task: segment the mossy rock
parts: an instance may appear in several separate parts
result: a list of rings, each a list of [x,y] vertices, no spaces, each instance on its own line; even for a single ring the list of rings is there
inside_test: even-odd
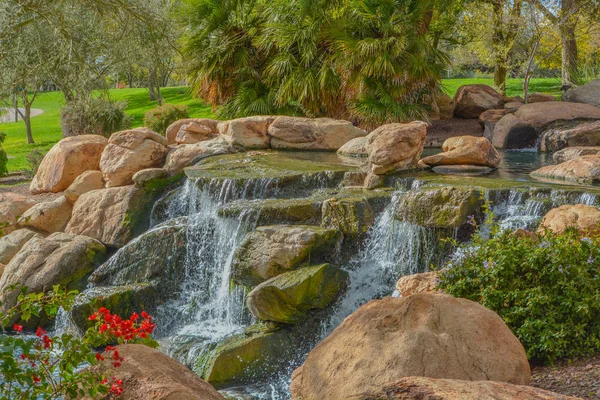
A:
[[[468,222],[469,217],[481,213],[482,200],[479,192],[473,189],[452,187],[440,187],[438,188],[425,188],[408,192],[402,196],[397,205],[395,217],[399,220],[430,228],[457,228],[461,227]]]
[[[299,199],[276,199],[241,201],[236,201],[228,204],[222,207],[218,210],[218,215],[222,217],[236,219],[253,212],[257,219],[257,225],[281,224],[319,224],[321,219],[321,210],[322,200],[310,198],[301,198]]]
[[[291,332],[286,329],[261,329],[262,325],[246,332],[232,336],[219,343],[212,345],[196,363],[193,369],[205,380],[216,388],[225,388],[265,380],[280,371],[283,366],[288,364],[294,351],[294,343]]]
[[[296,324],[304,320],[310,311],[316,309],[324,309],[342,293],[346,286],[348,275],[345,271],[328,264],[307,267],[285,273],[264,282],[252,290],[248,295],[246,301],[247,306],[254,316],[261,320],[292,324]]]
[[[328,254],[334,253],[341,241],[343,235],[336,229],[325,229],[317,226],[295,225],[275,225],[260,227],[247,235],[235,254],[232,269],[232,278],[236,283],[246,286],[253,287],[273,277],[308,264],[323,261]]]
[[[325,228],[336,229],[342,232],[345,237],[358,237],[366,233],[373,224],[375,220],[375,213],[369,201],[365,199],[357,199],[334,198],[324,201],[322,207],[322,219],[321,226]]]

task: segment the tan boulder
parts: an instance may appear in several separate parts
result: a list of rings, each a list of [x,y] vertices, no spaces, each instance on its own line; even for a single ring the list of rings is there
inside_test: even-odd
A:
[[[530,368],[523,346],[497,314],[474,302],[444,294],[419,293],[403,298],[386,298],[369,302],[351,315],[309,353],[303,366],[293,372],[291,387],[292,398],[305,400],[346,399],[354,395],[380,389],[382,384],[411,376],[468,380],[488,380],[525,385],[530,383]]]
[[[133,182],[138,186],[142,186],[149,181],[166,177],[168,175],[166,170],[162,168],[149,168],[136,172],[132,178]]]
[[[222,136],[229,144],[235,148],[252,149],[266,149],[270,148],[271,137],[268,134],[268,128],[275,118],[270,116],[253,116],[219,123],[218,129]]]
[[[5,269],[6,265],[1,263],[0,264],[0,277],[1,277]]]
[[[23,229],[18,229],[0,238],[0,263],[7,265],[11,260],[29,240],[35,237],[39,239],[44,237],[42,235],[30,229],[25,228]]]
[[[491,142],[494,147],[502,149],[512,149],[529,148],[535,146],[539,135],[534,128],[534,127],[518,118],[513,114],[507,114],[494,124]]]
[[[600,146],[600,119],[599,121],[587,122],[574,125],[576,126],[557,127],[544,131],[540,143],[540,151],[546,151],[550,152],[560,150],[564,148],[580,146]]]
[[[578,398],[564,395],[525,385],[518,385],[502,382],[496,382],[487,380],[473,381],[446,379],[436,379],[416,376],[404,378],[394,382],[387,383],[377,390],[348,398],[347,400],[473,400],[577,400]]]
[[[368,154],[366,150],[367,137],[360,137],[351,140],[344,144],[337,152],[338,155],[350,157],[368,157]]]
[[[358,137],[363,137],[368,134],[361,129],[356,127],[349,121],[321,118],[313,119],[307,118],[282,116],[276,118],[269,127],[268,132],[271,137],[271,147],[275,149],[298,150],[313,150],[336,151],[349,141]]]
[[[135,173],[146,168],[162,167],[168,150],[166,146],[166,139],[157,133],[147,128],[139,128],[115,133],[110,137],[108,144],[104,150],[100,162],[100,167],[107,187],[113,187],[129,185],[133,183],[132,178]]]
[[[454,118],[454,102],[453,98],[444,92],[440,92],[435,98],[431,105],[433,112],[430,113],[430,118],[433,120],[448,120]]]
[[[438,154],[426,157],[421,160],[424,163],[431,166],[450,165],[474,165],[492,167],[497,167],[501,161],[500,155],[492,145],[488,139],[482,137],[464,136],[448,138],[442,146],[443,152]]]
[[[553,165],[545,166],[537,170],[533,171],[530,175],[535,178],[540,180],[557,181],[566,181],[580,183],[592,184],[600,182],[600,155],[588,155],[569,160],[557,165]]]
[[[105,137],[98,135],[80,135],[62,139],[56,144],[52,148],[44,157],[35,176],[30,185],[30,191],[34,194],[49,192],[60,192],[68,188],[75,179],[84,172],[90,170],[99,170],[101,156],[108,142]]]
[[[396,289],[403,298],[417,293],[430,292],[437,293],[436,287],[439,280],[439,271],[432,271],[430,272],[426,272],[402,276],[396,283]]]
[[[177,143],[177,138],[184,125],[188,125],[188,127],[192,125],[195,127],[190,130],[196,132],[201,131],[206,132],[210,131],[214,134],[218,133],[217,126],[219,121],[210,119],[200,118],[189,118],[185,119],[182,119],[175,122],[168,127],[166,131],[165,137],[168,145],[172,145]],[[183,136],[186,134],[184,132]]]
[[[384,125],[371,132],[367,137],[366,149],[369,156],[369,173],[374,174],[381,175],[389,172],[415,168],[422,153],[427,132],[427,126],[426,122],[417,121],[405,124],[397,123]]]
[[[176,140],[176,144],[192,144],[207,140],[213,139],[218,135],[218,131],[217,127],[218,121],[214,120],[208,120],[208,119],[201,122],[193,121],[182,125],[177,135]]]
[[[73,206],[64,195],[52,201],[42,202],[37,204],[25,212],[18,221],[19,227],[29,227],[41,230],[49,233],[60,232],[64,230],[71,217]]]
[[[0,234],[5,235],[17,229],[16,223],[19,217],[36,204],[34,200],[20,194],[9,192],[0,193]]]
[[[527,104],[519,108],[514,115],[521,120],[527,123],[535,128],[537,132],[541,132],[552,123],[557,121],[588,120],[600,119],[600,108],[585,104],[579,103],[557,102],[544,102]]]
[[[537,92],[532,93],[528,94],[527,101],[529,103],[539,103],[544,102],[557,101],[556,97],[550,94],[541,93]]]
[[[63,195],[73,204],[81,195],[90,191],[99,189],[104,188],[104,184],[103,175],[101,171],[86,171],[76,178],[74,182],[64,191]]]
[[[513,113],[517,111],[520,107],[524,105],[524,103],[522,102],[517,101],[515,102],[509,102],[504,104],[504,108],[507,113]]]
[[[507,114],[507,110],[505,109],[489,109],[480,114],[478,118],[478,121],[481,126],[484,127],[486,122],[490,122],[495,123],[500,120],[503,116]]]
[[[119,398],[127,400],[225,400],[225,398],[210,385],[182,364],[157,350],[141,344],[124,344],[117,347],[120,356],[123,360],[118,368],[113,367],[113,360],[109,359],[94,367],[95,370],[107,376],[122,380],[124,392]]]
[[[540,233],[547,229],[559,234],[564,232],[568,228],[575,228],[584,235],[595,236],[600,236],[600,210],[592,206],[581,204],[575,205],[564,205],[549,211],[544,217],[538,230]]]
[[[558,164],[578,158],[584,156],[592,155],[596,155],[600,156],[600,146],[593,146],[589,147],[568,147],[554,153],[553,156],[553,161]]]
[[[474,84],[461,86],[457,91],[454,97],[454,116],[459,118],[474,119],[478,118],[484,111],[491,109],[498,109],[502,108],[504,103],[502,95],[489,86],[481,84]]]
[[[164,168],[169,175],[176,175],[182,172],[184,168],[192,165],[201,159],[208,156],[218,154],[226,154],[231,152],[231,147],[227,141],[222,137],[218,137],[214,139],[190,145],[182,145],[170,150],[167,156]]]

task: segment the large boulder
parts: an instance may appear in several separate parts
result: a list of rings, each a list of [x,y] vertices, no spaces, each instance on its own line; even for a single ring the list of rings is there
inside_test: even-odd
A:
[[[0,312],[5,311],[15,305],[20,288],[12,288],[15,283],[27,288],[29,292],[36,293],[50,291],[53,285],[59,284],[70,289],[82,289],[85,285],[85,277],[98,266],[104,257],[105,247],[98,241],[88,237],[61,233],[55,233],[45,238],[33,238],[27,242],[5,267],[5,271],[0,279],[0,299],[3,303],[0,307]]]
[[[5,265],[9,263],[13,257],[17,254],[26,243],[33,238],[41,239],[44,236],[30,229],[25,228],[16,230],[0,238],[0,263]]]
[[[496,123],[505,115],[507,114],[507,111],[503,109],[491,109],[484,112],[480,115],[478,120],[480,125],[484,128],[484,132],[483,137],[487,138],[488,140],[492,141],[493,134]]]
[[[92,190],[96,190],[104,188],[105,184],[103,179],[103,175],[101,171],[86,171],[76,178],[74,182],[64,191],[64,195],[71,203],[75,203],[79,197],[83,194],[88,192]]]
[[[64,230],[71,217],[73,206],[65,196],[62,196],[52,201],[38,203],[25,212],[18,221],[19,227],[31,227],[49,233],[60,232]]]
[[[212,139],[218,135],[218,131],[217,126],[219,122],[215,120],[204,119],[199,121],[192,121],[182,125],[176,137],[176,144],[192,144]]]
[[[337,198],[326,199],[322,204],[322,217],[321,226],[330,229],[334,229],[343,233],[345,239],[350,238],[354,238],[366,234],[375,221],[375,211],[370,202],[366,199],[351,199],[341,196]]]
[[[170,150],[167,156],[164,168],[169,175],[176,175],[182,172],[184,168],[192,165],[196,162],[205,157],[218,154],[226,154],[231,152],[231,147],[228,142],[221,137],[218,137],[214,139],[189,145],[182,145]]]
[[[276,118],[271,124],[268,129],[268,133],[271,137],[271,147],[275,149],[336,151],[349,141],[358,137],[362,137],[368,134],[361,129],[356,127],[349,121],[321,118],[313,119],[307,118],[282,116]]]
[[[134,237],[148,228],[149,209],[155,197],[145,191],[132,185],[123,187],[94,190],[86,193],[79,197],[73,208],[72,217],[65,230],[67,233],[92,237],[111,247],[121,247]]]
[[[172,145],[177,143],[177,139],[183,126],[186,125],[186,128],[193,126],[192,130],[196,132],[200,131],[207,132],[218,133],[217,127],[218,121],[210,119],[198,118],[188,118],[186,119],[182,119],[175,122],[168,127],[166,131],[165,137],[168,145]]]
[[[540,151],[554,152],[568,147],[585,146],[600,146],[600,120],[598,121],[581,123],[574,126],[556,127],[543,132],[540,144]]]
[[[248,234],[240,246],[236,251],[232,268],[232,279],[239,284],[252,287],[281,274],[315,262],[323,261],[327,254],[333,252],[341,239],[341,234],[335,230],[322,228],[314,226],[273,225],[275,226],[263,226]]]
[[[527,104],[523,106],[513,115],[532,126],[540,133],[551,124],[559,121],[588,120],[593,120],[600,119],[600,108],[580,103],[558,102],[544,102],[538,103]]]
[[[479,118],[480,114],[489,109],[499,109],[503,107],[504,103],[502,95],[489,86],[481,84],[474,84],[461,86],[457,91],[454,97],[454,116],[459,118],[474,119]]]
[[[79,175],[89,170],[99,170],[101,156],[108,142],[105,137],[98,135],[80,135],[62,139],[56,144],[51,149],[44,157],[33,180],[30,185],[30,191],[34,194],[49,192],[60,192],[68,188]]]
[[[564,232],[568,228],[575,228],[584,235],[595,236],[600,236],[600,209],[592,206],[581,204],[575,205],[564,205],[549,211],[542,220],[538,232],[542,232],[547,229],[559,234]]]
[[[443,294],[418,293],[408,297],[398,298],[391,297],[372,301],[361,307],[351,315],[309,353],[303,365],[292,374],[291,392],[293,399],[314,400],[334,398],[347,399],[354,395],[380,389],[382,384],[411,376],[467,380],[487,380],[526,385],[530,382],[530,367],[522,345],[498,315],[477,303]]]
[[[494,147],[502,149],[513,149],[530,148],[536,145],[539,134],[536,131],[531,125],[521,120],[512,114],[507,114],[494,124],[491,140]]]
[[[147,128],[138,128],[136,129],[123,131],[112,134],[102,155],[100,162],[100,167],[107,187],[115,187],[129,185],[133,183],[132,178],[135,173],[146,168],[162,167],[167,153],[167,143],[165,138],[157,133]]]
[[[548,94],[537,92],[532,93],[528,94],[527,101],[529,103],[536,103],[553,101],[557,101],[556,97],[550,94]]]
[[[219,123],[218,128],[222,136],[229,144],[235,148],[250,149],[266,149],[270,148],[271,137],[268,134],[268,128],[275,118],[268,116],[254,116],[252,117],[242,118]]]
[[[384,125],[371,132],[367,137],[366,149],[369,157],[369,173],[377,175],[381,175],[389,172],[415,168],[422,153],[427,133],[427,126],[426,122],[417,121],[405,124],[397,123]]]
[[[359,137],[349,141],[342,146],[336,153],[342,156],[353,157],[369,157],[366,149],[367,139],[366,137]]]
[[[427,400],[547,400],[577,400],[578,398],[564,395],[524,385],[518,385],[502,382],[496,382],[487,380],[475,381],[448,379],[436,379],[416,376],[401,379],[397,381],[384,384],[377,390],[350,397],[346,400],[414,400],[418,399]]]
[[[530,175],[536,179],[554,181],[566,181],[580,183],[592,184],[600,182],[600,155],[588,155],[569,160],[557,165],[553,165],[545,166],[537,170],[533,171]]]
[[[435,155],[424,158],[420,161],[430,166],[451,165],[475,165],[492,167],[496,167],[500,164],[501,160],[500,156],[488,139],[482,137],[464,136],[448,138],[442,146],[443,152]]]
[[[5,235],[17,229],[16,223],[18,219],[28,210],[37,203],[33,200],[20,194],[9,192],[0,193],[0,235]]]
[[[305,319],[309,311],[316,309],[324,309],[341,294],[346,285],[348,274],[340,269],[328,264],[301,268],[297,270],[284,273],[268,280],[255,287],[248,295],[246,299],[246,304],[251,313],[260,320],[292,324],[298,323]]]
[[[431,105],[432,111],[430,114],[430,118],[433,120],[449,120],[453,118],[454,114],[454,99],[444,92],[440,92],[435,98]]]
[[[402,276],[396,283],[396,289],[403,298],[417,293],[430,292],[436,293],[436,287],[439,281],[439,271],[432,271]]]
[[[563,101],[570,102],[583,103],[594,106],[600,107],[600,79],[596,79],[588,84],[574,88],[568,90],[562,97]]]
[[[118,368],[114,367],[113,360],[108,359],[93,367],[95,371],[105,376],[121,380],[124,391],[119,397],[125,400],[225,400],[225,398],[210,385],[180,363],[157,350],[141,344],[123,344],[116,348],[122,360]]]
[[[590,147],[568,147],[554,153],[553,156],[553,161],[558,164],[578,158],[584,156],[592,155],[596,155],[600,156],[600,146],[594,146]]]

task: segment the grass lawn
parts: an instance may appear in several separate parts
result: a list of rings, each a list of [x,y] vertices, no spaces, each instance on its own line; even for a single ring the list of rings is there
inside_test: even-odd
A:
[[[36,143],[32,146],[26,143],[24,123],[0,123],[0,131],[7,133],[7,139],[3,145],[9,157],[8,169],[12,172],[27,169],[26,155],[33,149],[37,148],[44,152],[48,151],[62,136],[60,124],[60,110],[64,104],[64,99],[60,92],[41,93],[36,100],[33,107],[45,110],[42,115],[32,118],[32,124],[33,136]],[[157,102],[149,100],[148,91],[142,87],[132,89],[114,89],[109,91],[112,99],[118,101],[126,101],[128,105],[126,112],[134,118],[133,127],[142,126],[144,113],[157,106]],[[187,106],[191,117],[215,117],[210,107],[197,100],[191,98],[185,87],[172,87],[161,89],[165,103],[174,104],[183,104]],[[550,93],[558,97],[560,94],[561,80],[554,78],[531,79],[530,92]],[[493,79],[475,78],[477,79],[451,79],[443,80],[443,87],[445,92],[452,96],[460,86],[467,84],[481,83],[493,86]],[[508,96],[522,95],[522,79],[507,79],[507,92]]]

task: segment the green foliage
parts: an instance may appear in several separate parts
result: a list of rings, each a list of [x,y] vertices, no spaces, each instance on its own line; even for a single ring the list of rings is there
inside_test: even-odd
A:
[[[109,136],[113,133],[128,128],[131,124],[131,118],[124,113],[128,103],[122,102],[114,102],[101,98],[86,98],[68,102],[61,111],[61,123],[64,136],[73,136],[85,134],[93,134]]]
[[[6,134],[4,132],[0,132],[0,177],[6,175],[8,172],[7,163],[8,165],[8,158],[6,153],[2,145],[6,138]]]
[[[31,177],[36,175],[40,165],[44,157],[44,153],[39,149],[35,149],[27,153],[26,159],[28,164],[27,175]]]
[[[149,110],[144,117],[144,125],[156,132],[164,135],[168,126],[180,119],[188,118],[189,116],[188,108],[183,105],[179,105],[165,104],[165,105]]]
[[[507,231],[499,233],[495,226],[489,241],[477,236],[472,244],[465,248],[463,256],[441,274],[439,288],[450,294],[476,301],[499,314],[523,344],[530,359],[553,363],[556,359],[583,356],[600,352],[600,239],[583,238],[577,231],[571,230],[559,235],[548,232],[538,237],[531,237],[516,235]]]

